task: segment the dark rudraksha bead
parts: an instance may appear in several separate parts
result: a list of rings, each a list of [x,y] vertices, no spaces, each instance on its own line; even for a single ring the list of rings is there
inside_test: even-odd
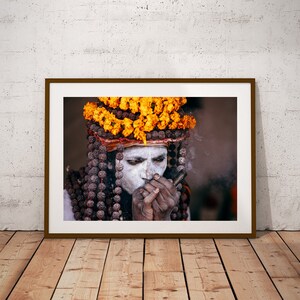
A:
[[[100,142],[96,140],[93,145],[94,145],[94,149],[97,150],[98,150],[100,146]]]
[[[114,189],[114,193],[118,195],[122,193],[122,188],[121,187],[117,187]]]
[[[80,220],[81,219],[81,215],[80,212],[75,212],[74,215],[75,220]]]
[[[100,128],[97,133],[98,133],[98,136],[102,137],[104,134],[105,133],[103,128]]]
[[[163,131],[159,131],[158,133],[158,137],[159,139],[163,139],[167,136],[165,136],[165,132]]]
[[[98,149],[97,149],[93,151],[93,155],[95,158],[99,158],[98,157],[100,153]]]
[[[182,219],[182,216],[181,212],[178,211],[177,214],[177,219],[180,220]]]
[[[188,213],[186,211],[182,213],[182,218],[185,220],[189,219],[188,218]]]
[[[97,159],[93,159],[92,162],[92,167],[97,167],[99,163],[99,160]]]
[[[128,118],[129,117],[129,113],[127,112],[123,112],[121,117],[124,119],[124,118]]]
[[[75,199],[76,198],[76,194],[74,193],[73,192],[70,196],[71,199]]]
[[[83,195],[78,195],[77,198],[78,201],[82,201],[84,197]]]
[[[96,140],[94,136],[89,136],[88,139],[89,143],[94,143]]]
[[[170,158],[170,164],[171,166],[175,166],[177,162],[176,163],[176,159],[172,158],[171,160]]]
[[[71,187],[68,191],[68,192],[70,195],[74,193],[74,191]]]
[[[175,137],[177,138],[181,137],[182,134],[180,130],[176,130],[175,133]]]
[[[159,138],[158,132],[157,131],[153,131],[152,134],[152,139],[154,139],[154,140]]]
[[[170,144],[169,149],[169,150],[173,150],[172,151],[176,149],[176,146],[174,144]]]
[[[168,130],[166,132],[166,137],[169,138],[171,137],[171,132],[172,131]]]
[[[135,120],[136,119],[135,114],[131,113],[130,112],[128,118],[131,120]]]
[[[104,183],[100,183],[98,186],[98,187],[100,191],[104,191],[106,189],[106,185]]]
[[[118,186],[121,186],[122,182],[120,179],[116,179],[115,183],[117,187]]]
[[[73,206],[77,206],[78,204],[78,200],[77,199],[73,199],[72,201],[71,199],[71,205]]]
[[[114,197],[114,201],[118,203],[121,201],[121,197],[119,195],[115,195]]]
[[[94,199],[96,195],[95,192],[91,191],[89,192],[88,193],[88,198],[90,199]]]
[[[105,215],[105,212],[102,210],[98,210],[97,213],[97,217],[100,221],[101,220],[104,218]]]
[[[119,163],[117,163],[116,168],[117,171],[122,171],[124,168],[123,164]]]
[[[177,218],[177,214],[176,213],[172,213],[171,216],[171,220],[176,220]]]
[[[118,160],[122,160],[124,156],[123,153],[120,152],[116,154],[116,159]]]
[[[186,161],[187,160],[183,157],[179,157],[178,159],[178,163],[181,165],[184,165]]]
[[[100,210],[105,210],[106,208],[106,206],[104,202],[103,201],[99,201],[97,204],[97,208]]]
[[[94,131],[95,131],[97,127],[96,124],[92,124],[90,127],[91,130]]]
[[[94,205],[94,201],[90,200],[88,200],[87,203],[87,207],[92,208]]]
[[[146,133],[146,138],[147,140],[151,140],[152,138],[152,134],[150,133]]]
[[[187,210],[188,206],[188,204],[187,203],[183,203],[182,205],[182,209]]]
[[[123,118],[122,117],[123,112],[120,110],[119,110],[115,112],[115,116],[119,119]]]
[[[114,211],[112,214],[112,218],[114,219],[118,219],[120,216],[119,212]]]
[[[87,153],[89,154],[87,155],[89,160],[91,160],[95,157],[94,156],[92,151]]]
[[[90,180],[92,183],[96,183],[98,181],[98,177],[96,175],[92,175],[90,178]]]
[[[116,171],[115,176],[117,179],[121,179],[123,176],[123,172],[117,172]]]
[[[105,193],[101,192],[98,192],[97,197],[98,200],[104,200],[105,198]]]
[[[84,215],[85,212],[85,208],[83,206],[80,210],[81,215]]]
[[[101,171],[100,170],[98,174],[99,178],[104,179],[106,176],[106,172],[102,170]]]
[[[176,152],[174,151],[169,151],[168,155],[172,158],[176,157]]]
[[[187,152],[186,148],[181,148],[179,151],[180,156],[185,157],[186,157]]]
[[[107,168],[107,164],[103,162],[101,162],[100,164],[99,162],[99,167],[101,170],[105,170]]]
[[[84,205],[84,201],[79,201],[78,204],[78,205],[81,209]]]
[[[98,172],[98,168],[97,167],[93,167],[89,170],[88,174],[91,175],[96,175]]]
[[[99,152],[102,153],[104,153],[105,154],[107,150],[106,146],[102,145],[99,147]]]
[[[88,147],[87,148],[90,153],[91,150],[92,152],[94,148],[94,144],[88,144]]]
[[[81,209],[77,206],[74,206],[72,209],[73,213],[77,212]]]
[[[113,206],[113,210],[115,211],[119,211],[121,207],[119,203],[115,203]]]
[[[101,163],[102,162],[106,161],[107,157],[108,156],[104,153],[102,153],[99,155],[99,159]]]
[[[95,191],[97,189],[97,185],[94,183],[90,183],[88,186],[88,191]]]
[[[93,210],[91,208],[87,208],[85,211],[85,215],[90,217],[91,215],[92,217]]]

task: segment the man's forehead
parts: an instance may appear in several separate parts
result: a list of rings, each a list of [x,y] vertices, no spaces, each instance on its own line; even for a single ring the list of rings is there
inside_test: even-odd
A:
[[[147,157],[151,156],[152,157],[167,154],[167,148],[164,146],[132,146],[134,147],[126,148],[124,151],[124,155],[125,157],[134,156],[143,157]]]

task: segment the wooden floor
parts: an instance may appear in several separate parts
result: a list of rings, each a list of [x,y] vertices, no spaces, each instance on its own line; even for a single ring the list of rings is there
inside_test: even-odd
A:
[[[123,299],[246,299],[300,299],[300,232],[258,232],[257,239],[156,239],[43,239],[43,232],[0,232],[0,299]]]

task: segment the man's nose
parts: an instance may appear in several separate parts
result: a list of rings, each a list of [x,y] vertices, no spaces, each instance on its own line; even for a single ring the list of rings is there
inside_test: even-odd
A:
[[[143,171],[141,175],[142,179],[151,180],[153,178],[154,174],[153,168],[152,167],[151,162],[147,161],[144,162]]]

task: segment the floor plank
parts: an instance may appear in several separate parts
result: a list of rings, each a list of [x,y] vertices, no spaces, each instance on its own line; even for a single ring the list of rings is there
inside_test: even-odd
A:
[[[219,256],[214,243],[212,239],[181,239],[180,243],[181,245],[184,267],[186,274],[188,288],[191,300],[195,299],[199,300],[204,299],[234,299],[234,296],[224,270]]]
[[[1,251],[7,243],[12,236],[13,236],[15,232],[13,231],[1,231],[0,234],[0,253]]]
[[[183,272],[180,250],[179,241],[178,239],[146,239],[145,252],[144,272],[152,271],[159,272],[157,271],[166,272]]]
[[[297,258],[300,260],[300,231],[279,231],[278,233],[288,246]]]
[[[233,288],[238,299],[281,299],[281,298],[271,280],[268,276],[251,246],[247,240],[239,239],[241,240],[233,239],[216,239],[216,244],[231,282]]]
[[[58,281],[67,259],[74,243],[74,239],[56,239],[50,240],[48,239],[43,241],[15,287],[10,295],[9,299],[50,299],[53,292]]]
[[[251,239],[250,241],[265,267],[269,275],[272,279],[284,299],[300,299],[300,264],[298,260],[286,245],[276,232],[266,232],[259,234],[257,239]]]
[[[23,272],[32,256],[35,252],[43,238],[43,232],[17,232],[8,242],[0,253],[0,299],[5,299],[9,294]]]
[[[142,299],[143,275],[143,259],[144,239],[112,239],[110,243],[102,280],[99,292],[98,299],[115,299],[113,298],[122,299]]]
[[[144,281],[144,300],[164,299],[181,300],[188,299],[187,291],[185,282],[183,276],[182,272],[155,272],[149,271],[145,272]]]
[[[105,260],[109,243],[109,239],[78,239],[75,243],[70,256],[64,270],[53,296],[53,299],[97,299],[97,296]]]
[[[0,254],[0,259],[11,259],[9,260],[18,259],[30,259],[43,238],[43,233],[41,232],[16,232],[12,239],[11,239],[3,249]]]
[[[144,295],[146,300],[151,299],[188,299],[188,296],[181,259],[181,253],[178,239],[147,239],[145,247],[144,276]]]

